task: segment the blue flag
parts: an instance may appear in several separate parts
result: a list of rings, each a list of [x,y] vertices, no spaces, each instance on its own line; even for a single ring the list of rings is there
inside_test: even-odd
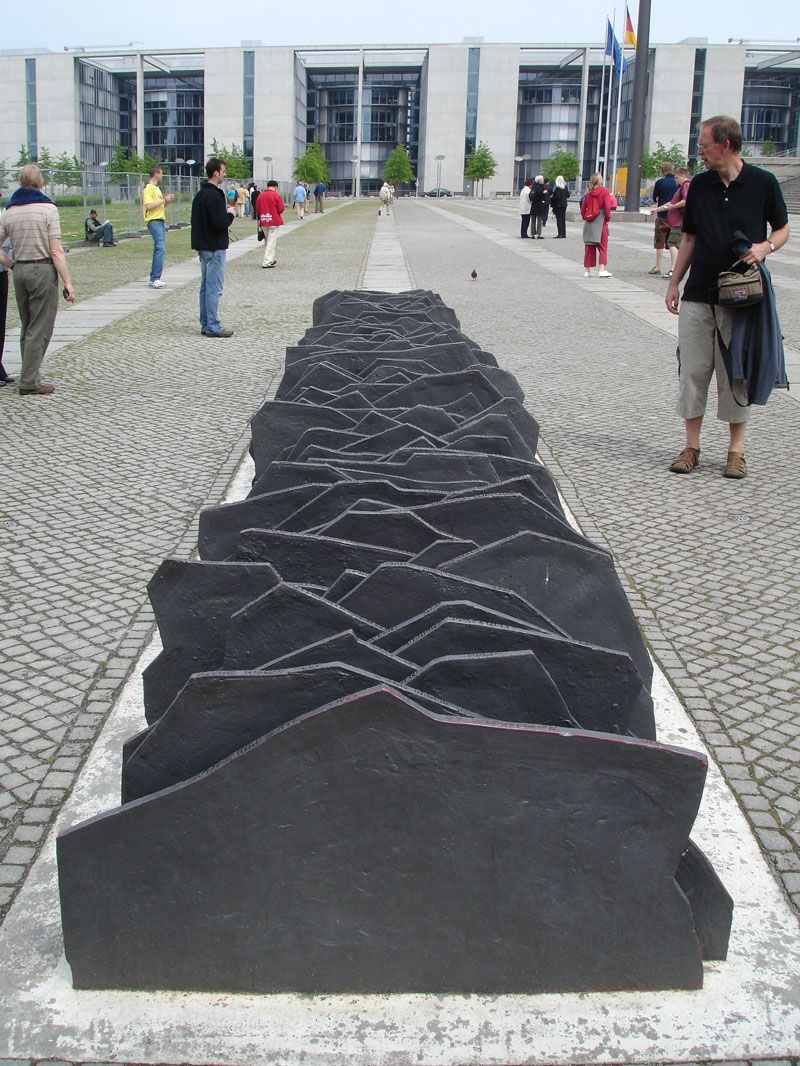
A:
[[[604,54],[612,56],[615,71],[618,77],[627,70],[627,62],[624,58],[621,48],[613,30],[610,20],[607,19],[607,32],[605,50]]]

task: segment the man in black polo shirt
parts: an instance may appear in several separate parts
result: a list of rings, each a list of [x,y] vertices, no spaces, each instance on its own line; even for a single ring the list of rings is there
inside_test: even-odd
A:
[[[745,163],[741,156],[742,135],[739,123],[729,116],[715,116],[701,123],[697,150],[707,169],[691,181],[684,212],[683,239],[665,299],[668,310],[679,317],[679,389],[678,412],[685,420],[686,446],[669,468],[673,473],[690,473],[697,465],[700,453],[700,435],[710,381],[716,369],[719,419],[730,424],[730,444],[723,476],[738,479],[745,477],[744,442],[749,409],[736,403],[716,342],[715,319],[726,345],[731,341],[732,311],[711,305],[718,273],[730,268],[737,258],[732,249],[735,231],[740,230],[753,242],[744,259],[750,263],[760,262],[783,246],[790,236],[785,203],[776,178],[769,172]],[[688,270],[689,274],[681,302],[677,286]]]

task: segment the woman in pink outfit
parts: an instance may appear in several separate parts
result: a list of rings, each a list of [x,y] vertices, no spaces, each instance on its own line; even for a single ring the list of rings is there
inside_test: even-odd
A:
[[[602,215],[603,221],[599,241],[585,244],[584,265],[584,276],[589,277],[596,264],[599,247],[599,277],[609,277],[614,276],[607,270],[608,256],[608,225],[611,217],[612,203],[610,194],[603,184],[603,176],[599,173],[594,173],[589,180],[589,188],[581,203],[581,216],[586,223]]]

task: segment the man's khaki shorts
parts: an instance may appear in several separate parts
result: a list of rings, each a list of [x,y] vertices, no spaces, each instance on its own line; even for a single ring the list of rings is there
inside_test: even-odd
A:
[[[654,230],[654,248],[663,250],[666,246],[666,242],[670,232],[670,227],[665,215],[663,218],[656,215]]]
[[[678,359],[679,377],[677,414],[686,420],[705,415],[708,391],[712,376],[716,372],[717,394],[717,419],[727,423],[739,423],[749,421],[749,408],[737,404],[719,351],[715,329],[714,313],[724,342],[729,345],[732,331],[732,313],[728,310],[703,303],[683,301],[680,306]],[[746,393],[743,383],[737,383],[736,394],[742,403],[746,402]]]
[[[669,233],[667,240],[667,247],[669,248],[674,247],[679,248],[682,240],[682,229],[679,227],[671,227]]]

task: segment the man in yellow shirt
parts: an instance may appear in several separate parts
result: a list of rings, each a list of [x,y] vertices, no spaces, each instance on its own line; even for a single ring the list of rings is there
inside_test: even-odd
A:
[[[159,165],[152,165],[149,172],[149,181],[145,184],[142,197],[144,220],[154,244],[149,284],[154,288],[161,288],[165,285],[161,279],[165,256],[166,205],[172,202],[173,194],[162,195],[159,185],[163,172]]]

